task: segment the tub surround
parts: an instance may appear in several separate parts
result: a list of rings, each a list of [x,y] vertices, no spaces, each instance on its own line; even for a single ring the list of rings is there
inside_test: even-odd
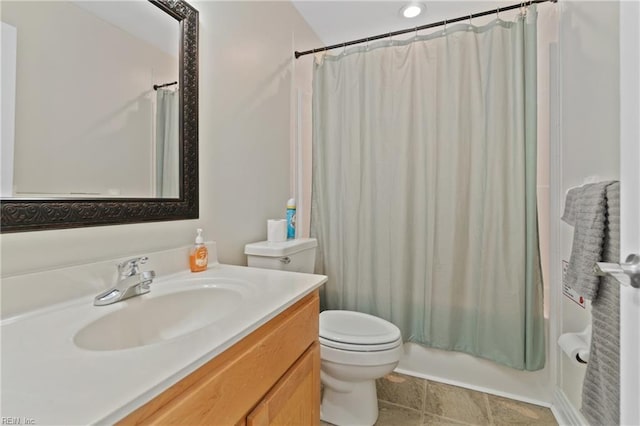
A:
[[[550,381],[550,371],[549,367],[533,372],[515,370],[468,354],[448,351],[428,347],[407,341],[404,345],[404,355],[395,371],[403,374],[466,388],[485,393],[547,407],[551,405],[552,389]]]
[[[125,307],[126,301],[103,307],[93,307],[93,296],[114,282],[108,278],[118,260],[14,277],[3,280],[2,361],[2,398],[3,416],[31,417],[37,424],[77,424],[112,423],[123,418],[219,355],[311,293],[327,280],[324,276],[215,264],[215,243],[209,247],[213,263],[207,271],[195,274],[185,270],[188,247],[156,253],[148,253],[149,260],[144,269],[155,269],[158,275],[149,294],[137,297],[142,298],[171,292],[175,286],[194,278],[233,282],[239,280],[249,283],[251,290],[237,309],[221,320],[182,336],[152,344],[114,351],[93,351],[80,348],[74,344],[74,337],[79,330],[108,313]],[[25,300],[41,289],[45,293],[30,307]],[[18,291],[17,287],[22,285],[28,290]],[[64,279],[73,281],[63,286]],[[182,271],[170,271],[179,267]]]

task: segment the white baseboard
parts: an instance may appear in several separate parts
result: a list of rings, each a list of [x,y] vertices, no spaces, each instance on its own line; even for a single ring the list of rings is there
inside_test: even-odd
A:
[[[577,408],[573,406],[561,389],[556,388],[553,397],[551,409],[559,425],[564,426],[584,426],[589,424],[584,418]]]

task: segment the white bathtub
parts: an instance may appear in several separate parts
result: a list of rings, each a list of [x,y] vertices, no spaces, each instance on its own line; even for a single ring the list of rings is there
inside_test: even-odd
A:
[[[405,343],[404,347],[405,353],[395,371],[399,373],[450,384],[539,405],[550,407],[553,391],[548,356],[545,368],[534,372],[520,371],[463,353],[442,350],[425,347],[414,343]]]

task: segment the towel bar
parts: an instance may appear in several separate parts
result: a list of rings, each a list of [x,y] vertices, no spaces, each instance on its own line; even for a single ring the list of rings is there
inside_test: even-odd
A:
[[[609,275],[617,279],[621,284],[626,285],[636,288],[640,288],[640,255],[636,254],[630,254],[622,264],[598,262],[594,265],[594,274],[598,276],[604,276]],[[629,283],[626,282],[625,276],[629,277]]]

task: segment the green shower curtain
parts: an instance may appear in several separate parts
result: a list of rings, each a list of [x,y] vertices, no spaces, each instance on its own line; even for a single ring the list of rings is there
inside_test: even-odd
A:
[[[179,164],[180,156],[179,151],[180,147],[179,126],[179,90],[172,90],[159,88],[156,93],[156,122],[155,145],[156,169],[155,167],[156,179],[156,196],[164,198],[177,198],[181,195],[179,193],[180,169]]]
[[[470,353],[517,369],[536,370],[544,366],[545,359],[542,290],[537,231],[536,192],[536,8],[531,5],[526,15],[513,22],[497,21],[480,28],[465,24],[448,27],[445,31],[407,41],[386,41],[349,50],[336,56],[317,56],[314,68],[312,235],[319,239],[317,271],[329,275],[322,304],[328,309],[348,309],[375,314],[398,325],[405,339],[433,347]]]

